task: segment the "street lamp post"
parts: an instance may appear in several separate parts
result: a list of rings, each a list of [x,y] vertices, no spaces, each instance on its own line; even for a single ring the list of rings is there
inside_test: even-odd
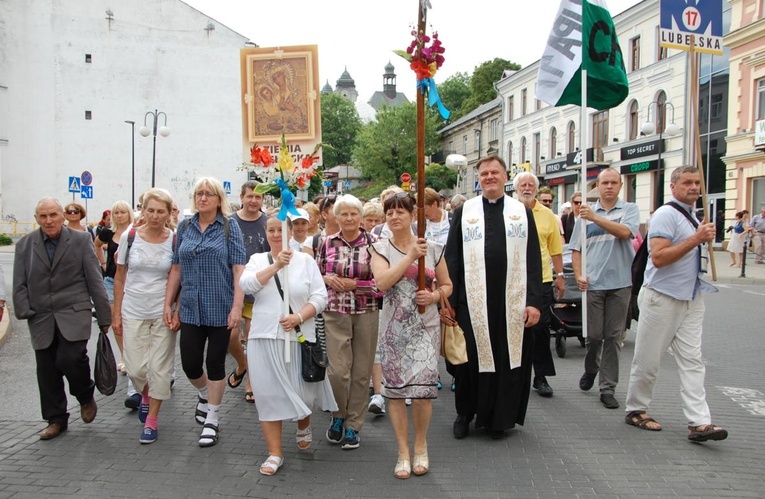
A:
[[[125,120],[125,123],[131,125],[131,191],[131,210],[135,210],[135,148],[135,121]]]
[[[170,135],[170,129],[167,125],[167,115],[163,112],[159,112],[155,109],[154,113],[150,111],[145,114],[143,126],[139,128],[139,132],[143,137],[147,137],[151,134],[153,134],[152,172],[151,183],[151,188],[155,187],[156,167],[156,141],[158,131],[161,136],[166,137]],[[153,132],[147,125],[147,118],[152,115],[153,121]],[[158,121],[160,116],[164,116],[164,125],[158,128]]]
[[[667,136],[672,137],[680,134],[680,130],[678,126],[675,122],[675,109],[673,103],[663,101],[654,101],[648,104],[647,113],[647,120],[641,127],[641,133],[647,136],[653,133],[658,129],[659,141],[659,145],[657,161],[658,165],[657,185],[657,189],[655,190],[654,209],[662,205],[664,196],[664,169],[661,158],[664,146],[663,140],[665,132]],[[664,117],[667,105],[671,108],[672,114],[671,122],[667,125]],[[657,123],[650,121],[650,114],[651,106],[655,106],[654,116]]]

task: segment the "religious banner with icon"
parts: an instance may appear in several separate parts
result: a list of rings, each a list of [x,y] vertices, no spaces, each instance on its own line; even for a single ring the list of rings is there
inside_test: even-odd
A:
[[[310,154],[321,141],[320,97],[318,85],[318,47],[314,45],[263,48],[259,47],[245,48],[240,50],[241,76],[242,80],[243,156],[247,158],[247,153],[254,144],[272,149],[271,154],[277,155],[282,134],[289,140],[291,152],[297,161]]]

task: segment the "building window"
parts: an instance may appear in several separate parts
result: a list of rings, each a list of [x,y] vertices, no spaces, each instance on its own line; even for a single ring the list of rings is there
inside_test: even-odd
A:
[[[609,111],[607,110],[606,110],[593,114],[592,131],[592,141],[594,152],[595,150],[594,157],[595,161],[603,161],[603,153],[602,148],[608,145],[608,131]]]
[[[521,116],[526,116],[527,112],[527,89],[522,89],[521,92]]]
[[[757,120],[765,119],[765,78],[758,80],[757,97]]]
[[[722,111],[723,101],[722,103],[723,94],[713,94],[711,97],[711,107],[710,111],[712,119],[720,118]]]
[[[541,102],[540,100],[535,98],[534,100],[535,102],[535,111],[539,111],[541,108]]]
[[[514,118],[514,100],[513,96],[509,96],[507,99],[507,120],[508,122],[513,120]]]
[[[656,122],[657,126],[656,133],[662,133],[666,130],[667,102],[666,92],[661,91],[657,96],[656,103]]]
[[[478,151],[480,155],[481,135],[481,131],[476,129],[475,134],[474,147],[474,151]]]
[[[448,154],[451,154],[456,152],[454,149],[453,145],[453,141],[449,141],[448,146]]]
[[[520,164],[526,163],[527,158],[526,157],[526,148],[527,142],[525,137],[521,138],[520,150],[519,155],[520,153],[519,160]]]
[[[656,31],[656,35],[657,57],[657,61],[660,61],[666,59],[668,55],[668,49],[661,46],[661,28],[657,25]]]
[[[575,135],[575,125],[573,121],[568,123],[567,138],[567,153],[571,153],[575,152],[575,144],[576,140]]]
[[[512,141],[508,141],[507,146],[507,164],[512,166],[514,164],[513,159],[513,145]]]
[[[630,39],[630,51],[631,55],[630,68],[631,72],[640,69],[640,36]]]
[[[85,61],[86,63],[90,63],[92,62],[92,58],[91,54],[85,54]]]
[[[87,110],[85,112],[85,118],[86,120],[90,120],[92,119],[92,115],[91,111]]]
[[[550,159],[554,159],[557,154],[557,131],[555,127],[553,127],[550,132],[549,142],[550,144],[549,150],[550,152]]]
[[[638,137],[639,131],[639,112],[637,100],[633,100],[630,105],[629,110],[629,122],[628,124],[629,128],[628,132],[629,140],[634,140]]]
[[[463,148],[464,154],[467,154],[468,152],[468,140],[467,135],[464,135],[463,138]]]
[[[538,166],[541,160],[541,134],[536,132],[533,136],[534,144],[534,166]]]
[[[493,119],[490,124],[490,140],[493,141],[498,140],[498,124],[499,120],[497,119]]]

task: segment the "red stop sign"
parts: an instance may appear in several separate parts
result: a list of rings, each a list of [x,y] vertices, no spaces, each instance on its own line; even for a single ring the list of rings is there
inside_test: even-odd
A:
[[[405,173],[402,174],[400,178],[402,182],[407,182],[407,183],[411,181],[411,176],[410,174],[405,172]]]

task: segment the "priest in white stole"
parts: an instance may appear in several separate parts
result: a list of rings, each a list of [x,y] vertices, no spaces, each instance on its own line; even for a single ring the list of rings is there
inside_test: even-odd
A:
[[[485,429],[492,438],[503,438],[506,430],[524,422],[530,389],[532,363],[533,327],[538,321],[543,298],[541,256],[536,227],[531,211],[518,201],[504,194],[504,185],[507,180],[506,164],[498,156],[489,156],[478,161],[478,182],[483,195],[468,200],[454,212],[445,255],[454,290],[451,300],[466,338],[468,363],[458,366],[447,366],[456,379],[455,402],[458,416],[453,427],[455,438],[463,438],[469,433],[469,423],[476,417],[475,427]]]

